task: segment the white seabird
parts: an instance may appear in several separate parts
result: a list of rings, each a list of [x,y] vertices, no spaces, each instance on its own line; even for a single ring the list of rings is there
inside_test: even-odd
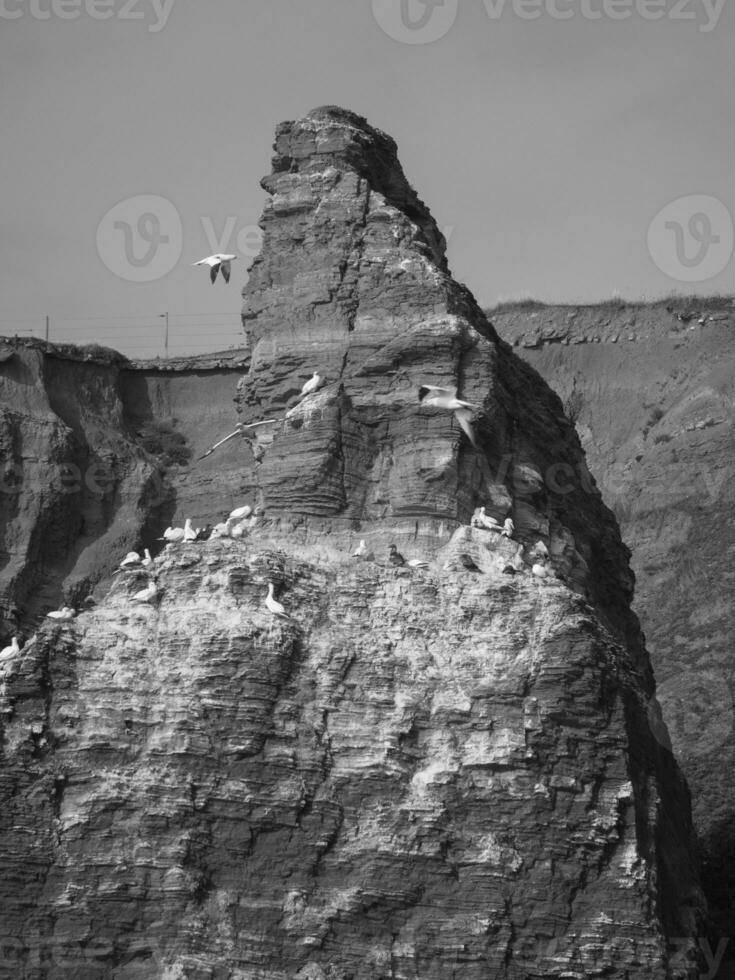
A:
[[[75,612],[73,608],[65,606],[63,606],[60,610],[52,611],[46,614],[47,618],[51,618],[58,621],[68,621],[74,619]]]
[[[301,393],[301,397],[305,397],[317,390],[322,380],[321,376],[315,371],[311,379],[310,379],[302,386]]]
[[[0,663],[10,661],[20,653],[20,648],[17,637],[13,636],[11,640],[11,644],[0,651]]]
[[[514,532],[514,523],[510,517],[505,519],[503,526],[503,529],[501,533],[504,536],[511,538]]]
[[[210,275],[211,283],[214,284],[217,274],[220,270],[226,283],[230,281],[231,261],[236,259],[237,255],[224,254],[218,253],[207,257],[192,264],[193,266],[202,265],[208,265],[210,268]]]
[[[176,528],[169,526],[163,533],[163,537],[157,540],[164,540],[170,543],[173,543],[182,541],[184,537],[184,529],[176,527]]]
[[[252,512],[252,507],[249,505],[244,505],[233,510],[229,515],[229,519],[237,521],[249,517]]]
[[[285,611],[284,606],[274,598],[274,586],[272,582],[268,582],[268,593],[265,599],[266,608],[274,615],[290,620],[291,618]]]
[[[151,581],[147,587],[134,594],[131,598],[131,601],[140,602],[150,602],[154,600],[158,594],[158,590],[155,582]]]
[[[502,527],[499,522],[490,516],[486,515],[484,506],[479,509],[478,520],[479,524],[486,529],[495,530],[493,531],[502,532]]]
[[[429,562],[425,560],[417,558],[414,558],[407,561],[408,566],[414,568],[429,568]]]
[[[123,569],[137,565],[141,563],[141,557],[138,553],[133,551],[126,554],[126,555],[120,563],[118,568]]]
[[[469,439],[472,444],[476,449],[476,442],[474,432],[470,423],[474,409],[481,407],[471,403],[460,400],[456,397],[456,388],[452,389],[422,384],[419,388],[419,400],[420,404],[454,411],[455,417],[458,423]]]
[[[200,530],[199,528],[193,528],[190,519],[186,517],[183,535],[183,540],[186,542],[191,542],[196,540]]]

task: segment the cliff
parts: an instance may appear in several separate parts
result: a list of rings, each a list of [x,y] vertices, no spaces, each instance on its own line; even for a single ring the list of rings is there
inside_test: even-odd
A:
[[[499,332],[555,388],[573,414],[589,465],[620,524],[623,538],[632,550],[632,567],[636,576],[635,608],[642,622],[675,752],[692,789],[695,822],[702,842],[707,892],[714,923],[715,942],[732,935],[732,912],[735,889],[735,800],[729,775],[735,763],[735,713],[733,709],[731,651],[735,614],[727,597],[735,539],[731,517],[735,504],[735,371],[735,310],[732,298],[673,298],[652,304],[616,303],[587,308],[559,307],[510,308],[492,313]]]
[[[278,128],[263,220],[264,245],[244,292],[243,319],[249,350],[223,364],[136,365],[94,352],[88,362],[37,344],[13,346],[1,365],[8,444],[14,446],[15,484],[5,503],[5,546],[16,562],[4,582],[10,614],[30,632],[48,598],[74,600],[93,587],[98,604],[66,625],[42,620],[2,687],[2,868],[0,940],[7,976],[35,978],[280,978],[610,977],[693,978],[703,971],[696,944],[703,916],[686,787],[668,748],[639,623],[629,607],[634,581],[614,517],[604,505],[558,396],[501,341],[471,295],[450,277],[440,233],[401,171],[393,141],[353,114],[329,106]],[[154,542],[167,523],[185,516],[213,522],[245,499],[258,509],[243,538],[166,547],[149,569],[110,575],[124,549]],[[35,499],[29,460],[84,465],[105,455],[115,462],[104,507],[82,490]],[[476,406],[474,446],[449,411],[417,404],[421,384],[447,385]],[[236,439],[199,459],[237,420],[248,423],[274,418],[257,439]],[[513,540],[469,524],[478,506],[515,524]],[[426,568],[395,567],[386,560],[390,541]],[[262,604],[270,581],[291,618],[274,617]],[[317,369],[325,384],[303,400],[299,389]],[[359,538],[366,539],[377,560],[350,558]],[[157,588],[150,603],[132,598],[152,580]],[[530,571],[541,552],[549,553],[544,578]],[[26,574],[46,581],[46,597],[27,586]],[[26,548],[36,527],[46,551]]]

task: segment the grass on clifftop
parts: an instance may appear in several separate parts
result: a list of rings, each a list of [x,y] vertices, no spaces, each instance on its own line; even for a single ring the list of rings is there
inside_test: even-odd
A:
[[[618,296],[596,302],[582,303],[556,303],[546,302],[530,297],[523,297],[498,301],[495,305],[484,308],[485,315],[490,316],[506,313],[529,312],[545,309],[595,309],[606,312],[631,308],[656,308],[663,307],[673,313],[719,309],[735,306],[735,297],[726,295],[701,296],[672,293],[656,299],[642,299],[628,300]]]

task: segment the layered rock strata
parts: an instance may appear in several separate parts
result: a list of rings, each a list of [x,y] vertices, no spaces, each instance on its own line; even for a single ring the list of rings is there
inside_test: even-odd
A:
[[[614,518],[603,504],[558,397],[499,338],[468,292],[449,276],[440,233],[401,172],[393,141],[353,114],[329,106],[278,128],[264,216],[264,247],[245,291],[243,316],[250,347],[247,371],[226,385],[245,424],[275,418],[264,433],[199,461],[200,441],[172,475],[168,510],[128,521],[141,540],[196,500],[215,518],[231,509],[233,485],[258,509],[241,539],[170,546],[149,569],[122,573],[96,607],[66,625],[47,622],[4,671],[2,694],[2,879],[0,940],[9,976],[40,979],[251,978],[262,980],[406,977],[693,979],[703,971],[696,949],[702,914],[686,788],[667,747],[640,628],[629,607],[633,578]],[[200,378],[177,388],[174,377],[131,373],[120,378],[120,438],[129,458],[150,466],[155,446],[181,447],[168,428],[152,437],[146,419],[179,417],[168,398],[206,389]],[[448,385],[476,407],[474,446],[449,411],[418,406],[421,384]],[[480,505],[496,520],[513,519],[513,539],[468,525]],[[386,558],[390,541],[428,567],[394,566]],[[270,581],[291,618],[276,617],[262,605]],[[299,390],[315,369],[325,376],[323,388],[301,400]],[[362,537],[378,561],[348,557]],[[206,448],[230,426],[196,433]],[[199,429],[225,422],[214,407]]]

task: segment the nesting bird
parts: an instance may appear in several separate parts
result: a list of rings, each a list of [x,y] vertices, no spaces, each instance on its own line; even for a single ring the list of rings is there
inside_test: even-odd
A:
[[[201,529],[194,529],[191,523],[191,519],[186,518],[183,534],[183,542],[191,542],[196,541],[199,533]]]
[[[315,371],[311,379],[310,379],[302,386],[301,393],[302,398],[307,396],[317,390],[321,383],[322,377]]]
[[[13,635],[10,645],[4,648],[0,652],[0,664],[14,659],[20,652],[20,648],[17,637]]]
[[[47,613],[47,618],[51,618],[57,621],[69,621],[73,619],[75,615],[75,610],[72,608],[64,605],[61,609]]]
[[[210,268],[210,276],[211,282],[213,285],[220,270],[223,278],[227,284],[230,280],[231,266],[231,262],[237,258],[236,255],[218,253],[207,257],[192,264],[193,266],[202,265],[208,265]]]
[[[164,540],[169,543],[175,543],[183,540],[185,532],[183,528],[173,527],[169,526],[163,533],[163,537],[158,540]]]
[[[283,605],[274,598],[274,586],[272,582],[268,582],[268,593],[265,599],[265,607],[274,615],[291,621],[291,617],[287,614]]]
[[[501,533],[504,536],[511,538],[514,532],[515,528],[514,523],[510,517],[505,519]]]
[[[131,598],[131,601],[148,603],[153,601],[156,597],[158,593],[158,590],[155,582],[151,581],[147,587],[134,594]]]
[[[233,510],[229,515],[229,519],[235,521],[244,519],[250,516],[252,512],[252,507],[249,505],[244,505]]]
[[[118,568],[122,569],[129,568],[141,564],[141,556],[136,552],[128,552],[120,563]]]
[[[472,444],[476,449],[476,440],[470,421],[473,414],[472,410],[481,407],[456,398],[456,389],[445,388],[436,386],[422,385],[419,389],[419,401],[422,406],[426,405],[453,411],[458,423],[469,439]]]
[[[389,562],[395,566],[404,566],[406,563],[404,556],[399,553],[395,544],[391,544],[389,547]]]
[[[425,560],[417,558],[412,558],[414,559],[409,559],[407,563],[409,567],[414,568],[429,568],[429,562]]]
[[[481,527],[499,532],[502,532],[502,527],[499,522],[490,516],[486,515],[484,506],[479,509],[477,517],[477,524]]]

